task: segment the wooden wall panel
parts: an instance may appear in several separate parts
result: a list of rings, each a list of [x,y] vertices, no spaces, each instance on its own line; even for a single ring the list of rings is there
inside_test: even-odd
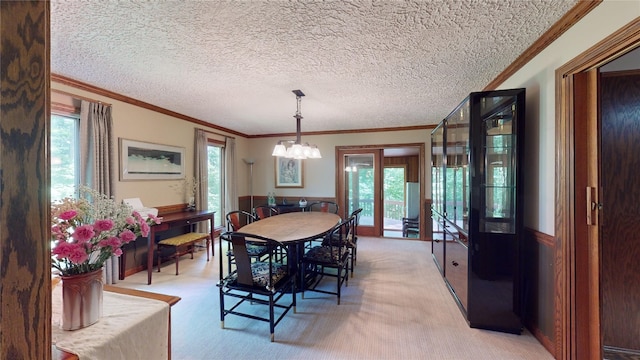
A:
[[[384,157],[384,166],[406,166],[406,182],[419,182],[419,169],[420,171],[419,162],[419,156],[415,155],[416,156],[396,157]]]
[[[50,112],[49,1],[0,1],[0,8],[0,161],[0,294],[0,359],[52,359],[51,334],[51,286],[50,233],[50,182],[48,148]]]
[[[555,307],[555,279],[557,272],[554,263],[555,254],[553,237],[525,227],[523,268],[524,290],[524,299],[522,321],[529,330],[552,355],[557,356],[555,345],[555,325],[554,321]]]

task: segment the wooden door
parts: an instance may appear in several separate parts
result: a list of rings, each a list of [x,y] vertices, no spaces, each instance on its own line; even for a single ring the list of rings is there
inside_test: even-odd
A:
[[[600,217],[601,225],[600,240],[601,262],[600,285],[600,300],[602,343],[605,353],[628,352],[640,356],[640,181],[640,70],[624,72],[602,73],[600,91],[601,117],[600,136],[601,140],[600,153],[600,179],[602,187],[601,200],[603,210]]]

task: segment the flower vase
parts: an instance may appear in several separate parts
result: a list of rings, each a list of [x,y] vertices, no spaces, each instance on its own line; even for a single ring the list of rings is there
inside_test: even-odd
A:
[[[91,325],[97,322],[102,315],[103,301],[103,272],[101,268],[92,272],[70,276],[62,276],[62,309],[61,328],[64,330],[77,330]]]

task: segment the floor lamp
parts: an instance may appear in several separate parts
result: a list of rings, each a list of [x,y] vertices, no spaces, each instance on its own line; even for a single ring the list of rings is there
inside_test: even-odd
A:
[[[250,166],[250,212],[253,213],[254,209],[254,205],[253,186],[253,164],[255,163],[255,159],[251,158],[246,158],[242,160]]]

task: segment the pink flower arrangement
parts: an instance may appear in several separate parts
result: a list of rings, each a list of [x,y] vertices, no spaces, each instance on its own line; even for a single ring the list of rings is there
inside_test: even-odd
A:
[[[107,259],[114,255],[118,256],[122,254],[122,246],[134,240],[139,236],[148,237],[151,225],[161,223],[161,218],[149,214],[145,217],[135,211],[128,205],[123,203],[119,204],[112,199],[89,188],[82,187],[79,193],[90,195],[78,199],[66,198],[52,205],[52,222],[51,231],[53,244],[52,249],[52,266],[61,272],[63,276],[75,275],[94,271],[101,268]]]

